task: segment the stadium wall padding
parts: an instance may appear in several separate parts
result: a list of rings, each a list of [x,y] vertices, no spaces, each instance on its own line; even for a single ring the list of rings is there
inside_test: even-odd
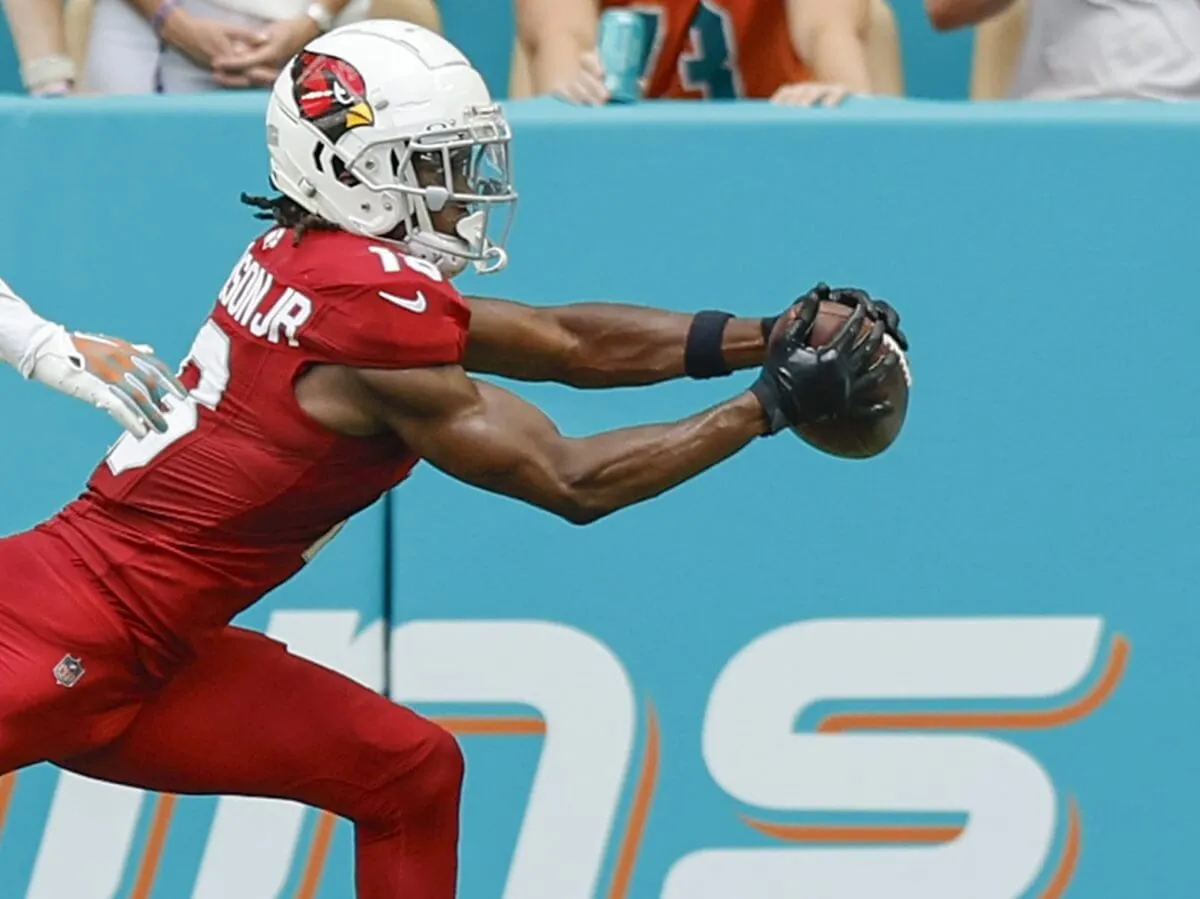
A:
[[[891,451],[866,463],[825,458],[786,434],[761,442],[685,487],[583,529],[421,468],[391,502],[365,512],[303,573],[244,618],[376,688],[383,683],[384,590],[390,573],[393,693],[459,731],[468,757],[461,874],[463,899],[765,899],[802,894],[830,899],[1002,899],[1056,897],[1185,899],[1198,893],[1195,759],[1200,752],[1195,541],[1200,530],[1195,348],[1200,264],[1194,245],[1200,114],[1193,105],[965,105],[859,101],[833,112],[687,104],[585,111],[542,100],[512,105],[519,206],[508,271],[463,287],[544,304],[594,298],[770,315],[818,280],[861,285],[897,304],[912,342],[913,396],[907,428]],[[266,189],[261,96],[0,104],[0,273],[49,317],[150,342],[169,360],[180,359],[257,224],[237,195]],[[34,767],[0,784],[0,899],[350,899],[351,831],[304,810],[281,802],[154,797]],[[1,378],[0,530],[28,528],[74,496],[116,432],[109,420],[9,373]],[[567,435],[681,417],[746,388],[752,372],[724,379],[599,392],[509,384],[544,407]]]

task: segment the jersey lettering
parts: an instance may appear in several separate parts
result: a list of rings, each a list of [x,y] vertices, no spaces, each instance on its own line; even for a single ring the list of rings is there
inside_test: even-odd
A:
[[[249,330],[252,335],[260,338],[265,337],[271,344],[279,344],[282,338],[286,336],[289,346],[299,347],[297,336],[299,329],[310,319],[313,309],[312,301],[292,288],[287,288],[268,313],[256,315],[250,323]]]
[[[300,328],[312,317],[313,305],[310,299],[292,288],[286,288],[268,312],[259,312],[260,306],[275,285],[274,277],[254,259],[251,252],[247,251],[218,295],[218,302],[236,322],[247,328],[254,337],[265,338],[272,344],[279,344],[285,336],[290,346],[300,346],[297,337]]]

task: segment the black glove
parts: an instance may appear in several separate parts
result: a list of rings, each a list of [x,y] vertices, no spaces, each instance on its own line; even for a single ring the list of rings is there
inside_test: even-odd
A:
[[[872,297],[865,291],[855,288],[829,288],[825,283],[820,283],[807,295],[853,307],[863,305],[867,306],[867,315],[874,320],[882,320],[885,325],[886,333],[893,338],[903,351],[908,351],[908,340],[899,327],[900,319],[898,312],[886,301]]]
[[[873,420],[892,411],[890,402],[876,400],[872,395],[897,365],[899,357],[892,351],[879,361],[873,360],[887,330],[883,318],[875,318],[869,333],[859,338],[863,323],[870,319],[871,302],[853,302],[854,309],[840,330],[826,346],[814,348],[807,344],[820,307],[820,299],[815,290],[799,302],[798,312],[782,334],[767,346],[766,359],[760,376],[750,389],[762,404],[770,435],[790,426],[815,423],[836,417]]]
[[[867,315],[874,320],[883,320],[887,334],[894,339],[903,351],[908,351],[908,340],[899,327],[900,318],[898,312],[886,301],[873,298],[865,291],[855,288],[831,288],[822,281],[805,295],[796,299],[790,308],[794,308],[806,299],[811,298],[838,303],[853,307],[863,304],[867,306]],[[762,318],[762,332],[764,339],[768,339],[774,326],[781,316]]]

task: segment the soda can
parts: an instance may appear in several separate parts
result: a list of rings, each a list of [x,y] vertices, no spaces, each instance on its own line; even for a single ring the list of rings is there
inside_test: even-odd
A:
[[[648,37],[645,18],[637,12],[624,9],[610,9],[601,16],[598,35],[598,54],[605,73],[605,84],[613,103],[632,103],[642,99],[640,82]]]

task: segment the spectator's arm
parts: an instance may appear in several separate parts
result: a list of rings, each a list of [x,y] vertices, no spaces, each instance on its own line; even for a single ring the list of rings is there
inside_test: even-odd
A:
[[[926,12],[934,28],[942,31],[977,25],[1004,11],[1012,4],[1014,0],[925,0]]]
[[[797,53],[811,69],[816,82],[839,85],[853,93],[870,93],[872,89],[868,59],[868,40],[870,24],[870,0],[787,0],[788,25],[793,44]]]
[[[21,65],[23,79],[27,88],[34,93],[44,92],[61,85],[69,88],[76,75],[73,64],[67,52],[62,0],[3,0],[3,6]]]
[[[1017,0],[1004,11],[976,26],[969,95],[972,100],[994,100],[1008,98],[1012,82],[1019,63],[1027,31],[1028,3],[1024,0]]]
[[[579,68],[581,55],[595,48],[597,37],[598,15],[598,0],[516,0],[517,28],[518,39],[527,58],[534,94],[550,93],[573,76]]]

